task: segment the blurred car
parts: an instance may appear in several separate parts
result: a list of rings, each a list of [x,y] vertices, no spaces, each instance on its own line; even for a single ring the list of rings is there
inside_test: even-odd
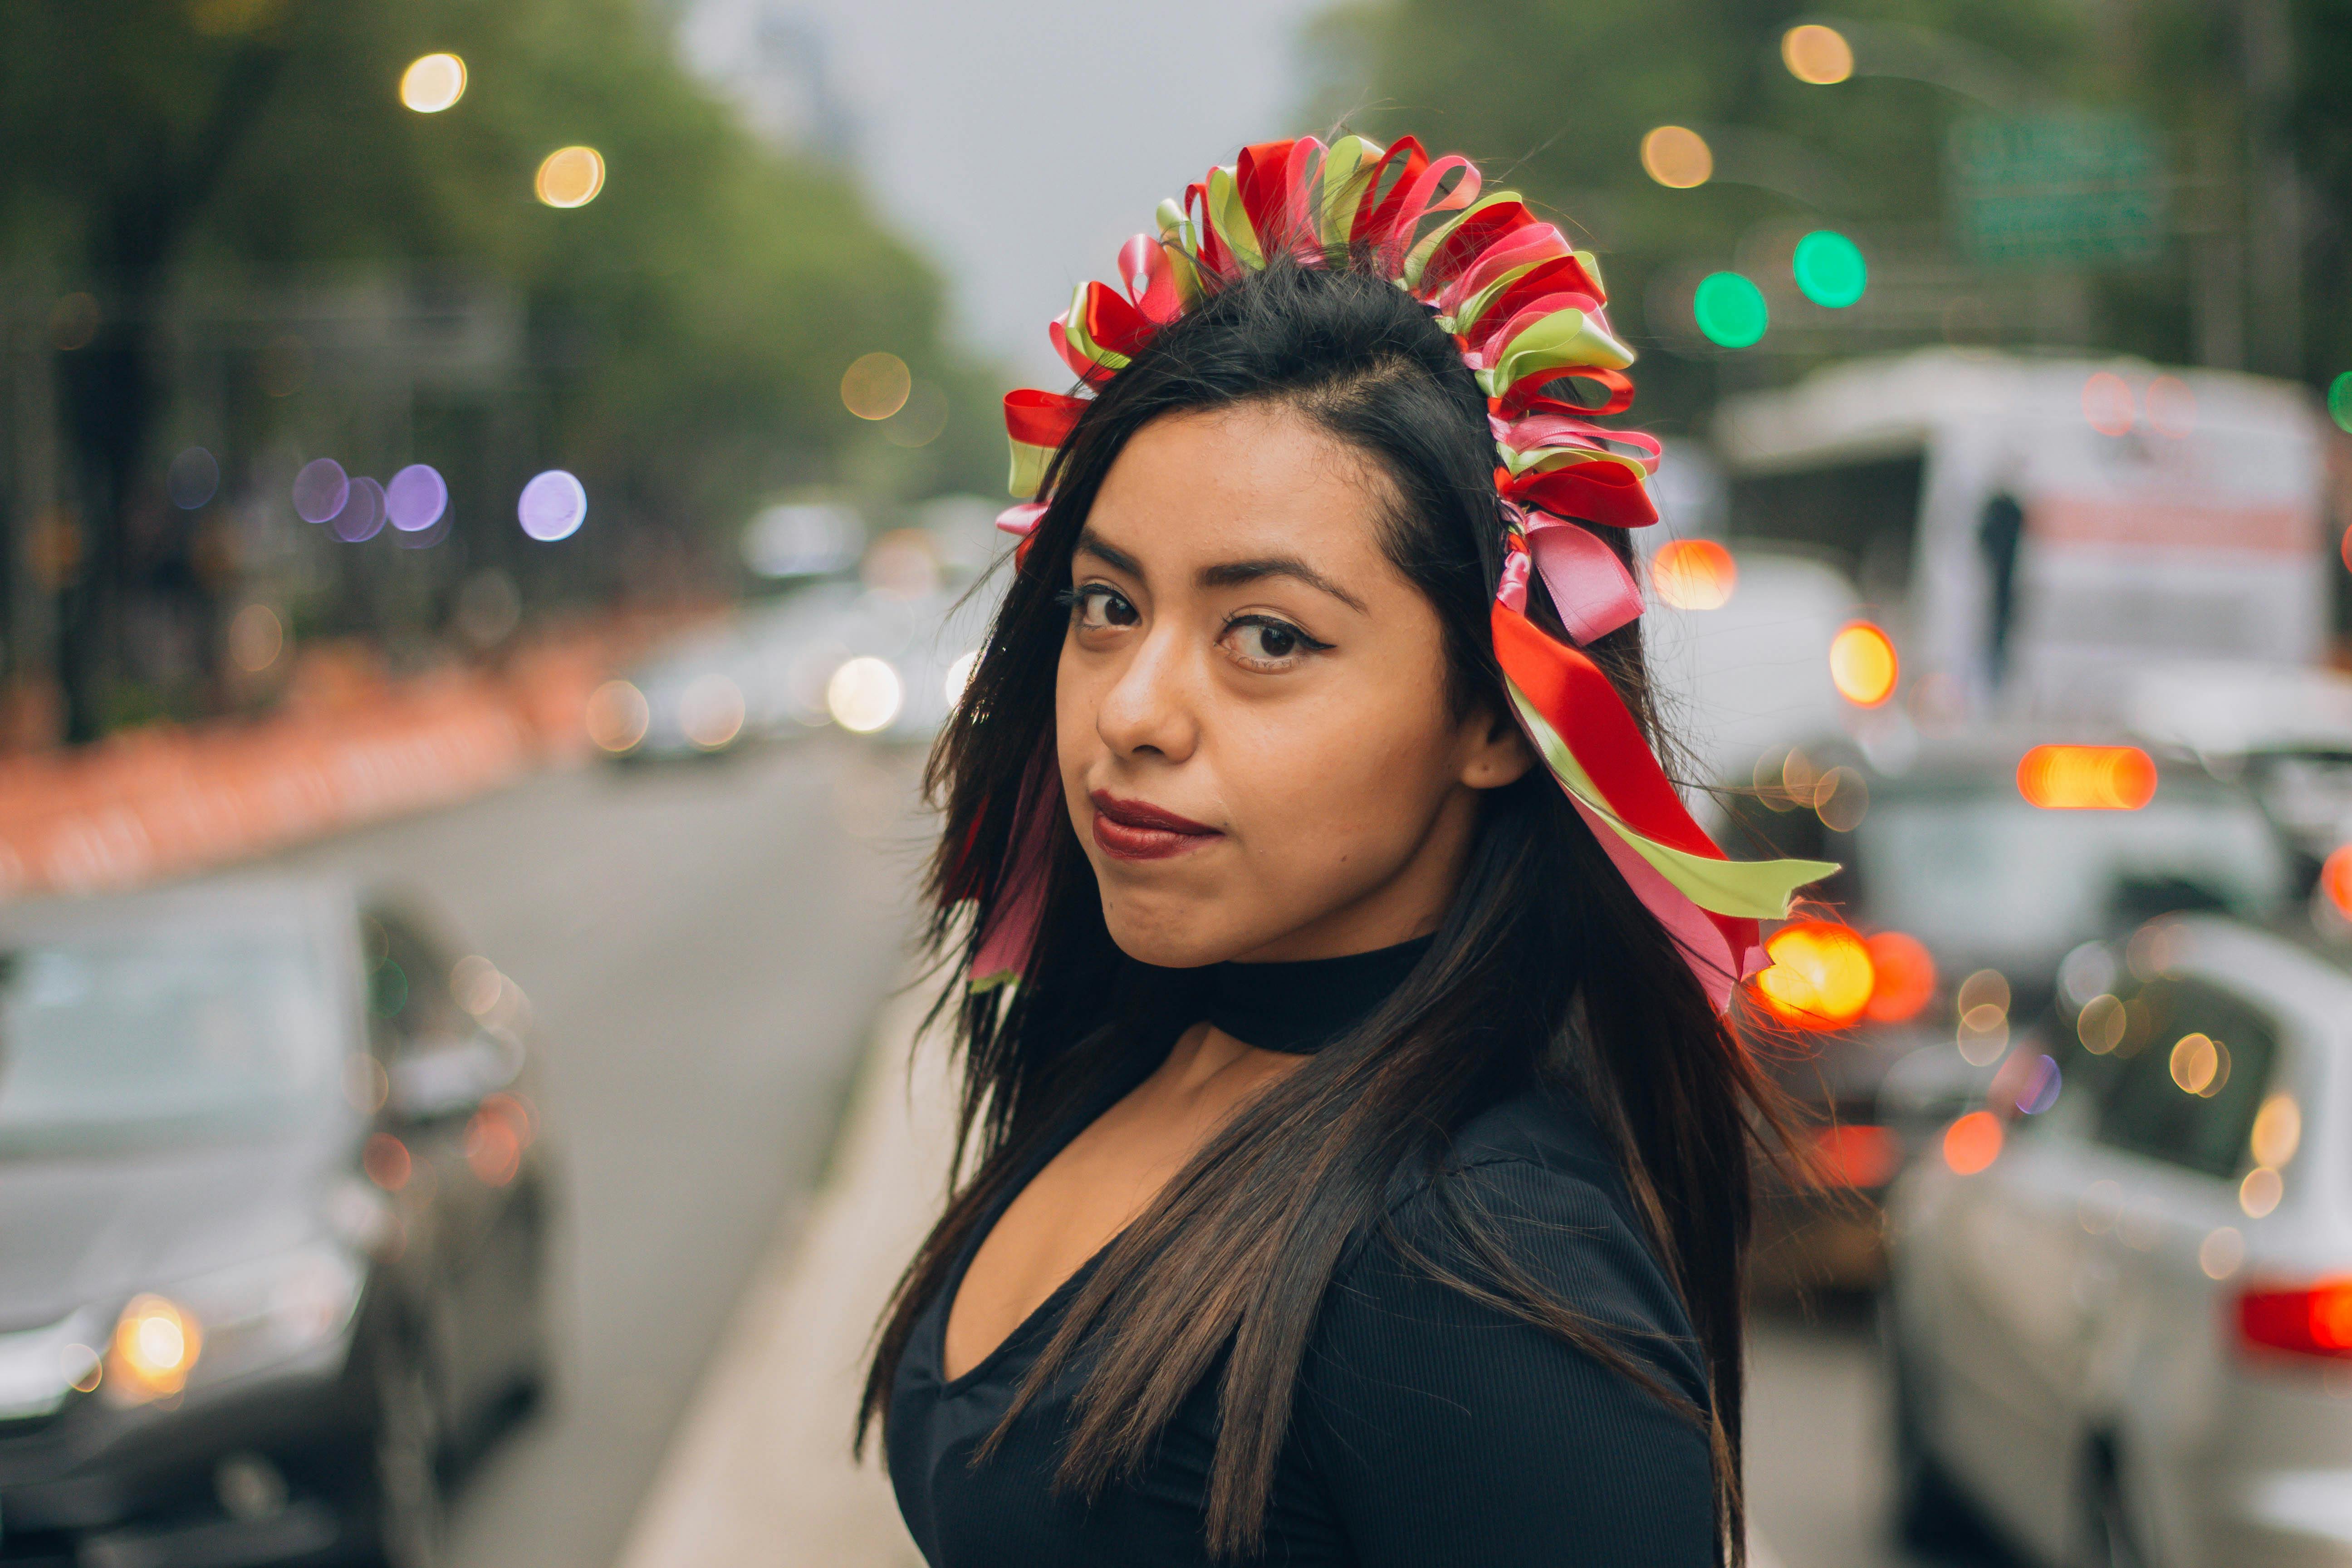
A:
[[[2352,975],[2300,942],[2212,917],[2157,921],[2123,948],[2085,948],[2069,964],[2071,988],[2040,1033],[2019,1043],[1984,1109],[1953,1122],[1942,1157],[1917,1162],[1891,1199],[1894,1268],[1883,1309],[1896,1403],[1902,1523],[1915,1537],[1933,1534],[1965,1503],[2042,1562],[2245,1567],[2352,1563]]]
[[[452,962],[413,916],[326,885],[258,882],[0,910],[0,1563],[230,1563],[354,1558],[413,1568],[436,1556],[444,1468],[550,1368],[541,1306],[551,1214],[550,1175],[530,1097],[534,1063],[521,993],[479,956]]]
[[[869,551],[861,580],[814,582],[751,608],[725,626],[696,634],[600,689],[591,700],[591,737],[615,757],[650,759],[711,754],[759,739],[784,739],[832,726],[889,742],[926,742],[950,713],[977,656],[1002,588],[940,558],[920,532],[885,534]]]
[[[2219,910],[2261,919],[2286,905],[2297,890],[2284,845],[2257,802],[2234,780],[2217,776],[2192,758],[2152,756],[2135,748],[2033,744],[2030,735],[1986,731],[1929,742],[1874,763],[1848,742],[1773,752],[1759,766],[1728,838],[1841,863],[1845,869],[1813,890],[1828,917],[1796,921],[1767,939],[1775,969],[1762,977],[1738,1026],[1811,1121],[1827,1189],[1767,1169],[1759,1192],[1754,1274],[1765,1289],[1871,1289],[1885,1266],[1877,1197],[1926,1141],[1939,1134],[1946,1107],[1980,1094],[2018,1020],[2033,1017],[2055,992],[2060,960],[2081,943],[2172,910]],[[2028,793],[2034,768],[2073,770],[2095,784],[2113,765],[2144,773],[2145,797],[2084,798]],[[1900,1063],[1906,1093],[1882,1104],[1881,1087]]]

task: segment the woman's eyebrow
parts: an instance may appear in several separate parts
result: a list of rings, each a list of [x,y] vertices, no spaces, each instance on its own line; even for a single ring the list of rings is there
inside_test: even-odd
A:
[[[1145,575],[1140,564],[1136,559],[1105,542],[1090,528],[1084,528],[1075,548],[1075,553],[1091,555],[1114,570],[1142,579]]]
[[[1360,613],[1368,613],[1365,603],[1295,557],[1273,556],[1215,564],[1201,569],[1196,579],[1202,588],[1234,587],[1272,576],[1290,577],[1341,601]]]

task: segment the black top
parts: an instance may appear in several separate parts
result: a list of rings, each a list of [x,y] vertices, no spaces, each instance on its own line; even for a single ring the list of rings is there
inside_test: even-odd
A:
[[[1712,1470],[1705,1435],[1624,1377],[1553,1337],[1475,1302],[1406,1264],[1378,1233],[1359,1239],[1339,1267],[1302,1365],[1291,1431],[1278,1464],[1261,1563],[1393,1568],[1698,1567],[1714,1564]],[[1049,1141],[976,1230],[941,1290],[920,1312],[897,1372],[887,1422],[887,1465],[907,1524],[932,1568],[1206,1568],[1203,1524],[1221,1363],[1212,1367],[1170,1424],[1148,1468],[1088,1502],[1054,1489],[1063,1435],[1087,1366],[1083,1353],[1021,1417],[988,1465],[974,1469],[969,1459],[1001,1415],[1099,1253],[963,1377],[942,1376],[946,1316],[974,1251],[1013,1196],[1068,1141],[1134,1085],[1130,1078]],[[1707,1374],[1681,1306],[1646,1244],[1602,1138],[1587,1114],[1560,1093],[1529,1089],[1474,1117],[1436,1173],[1399,1178],[1388,1216],[1412,1246],[1475,1279],[1479,1272],[1442,1225],[1438,1184],[1490,1215],[1534,1279],[1597,1322],[1626,1331],[1621,1342],[1667,1383],[1703,1405]]]

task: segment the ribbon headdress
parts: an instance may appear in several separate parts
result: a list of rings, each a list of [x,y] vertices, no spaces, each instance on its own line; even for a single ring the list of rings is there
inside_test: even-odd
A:
[[[1597,264],[1508,191],[1482,195],[1480,172],[1459,154],[1433,160],[1409,136],[1388,148],[1349,135],[1327,147],[1315,138],[1253,145],[1158,210],[1159,237],[1134,236],[1118,253],[1118,287],[1089,281],[1048,330],[1055,350],[1090,390],[1108,384],[1164,328],[1227,280],[1286,255],[1311,267],[1333,254],[1358,256],[1432,309],[1488,397],[1497,489],[1512,528],[1491,614],[1493,643],[1515,713],[1549,770],[1638,897],[1675,937],[1718,1009],[1727,1007],[1735,984],[1764,965],[1757,921],[1784,917],[1795,889],[1837,868],[1811,860],[1730,861],[1694,821],[1607,676],[1580,649],[1639,616],[1642,596],[1624,563],[1588,525],[1632,528],[1660,521],[1644,482],[1660,459],[1655,437],[1592,422],[1631,405],[1633,354],[1610,331]],[[1044,832],[1051,824],[1050,791],[1024,788],[1011,850],[971,969],[976,986],[1019,974],[1043,911]],[[1089,399],[1024,388],[1005,396],[1014,497],[1033,498]],[[1527,616],[1529,573],[1538,574],[1573,643],[1554,639]],[[1027,499],[997,520],[1025,549],[1045,504]],[[1570,400],[1561,383],[1582,383],[1590,400]]]

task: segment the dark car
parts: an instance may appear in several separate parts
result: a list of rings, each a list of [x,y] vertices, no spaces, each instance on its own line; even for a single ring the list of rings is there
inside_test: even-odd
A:
[[[1829,1189],[1769,1173],[1759,1195],[1755,1272],[1766,1288],[1871,1289],[1884,1271],[1878,1198],[1906,1161],[1940,1134],[1950,1115],[1980,1102],[2012,1040],[2050,1007],[2064,957],[2083,944],[2172,910],[2217,910],[2259,920],[2288,903],[2299,889],[2284,840],[2243,784],[2197,762],[2120,744],[2076,744],[2045,736],[1995,733],[1929,742],[1888,768],[1836,742],[1799,749],[1759,764],[1755,797],[1738,802],[1731,842],[1836,861],[1845,869],[1813,890],[1824,941],[1851,940],[1872,952],[1859,1016],[1843,1021],[1747,1005],[1740,1028],[1811,1121]],[[1778,959],[1789,933],[1770,939]],[[1893,1071],[1902,1092],[1885,1093]]]
[[[548,1375],[541,1301],[551,1208],[522,994],[479,956],[453,960],[410,915],[330,886],[260,882],[0,909],[0,1563],[233,1564],[356,1559],[414,1568],[436,1555],[446,1466]]]

